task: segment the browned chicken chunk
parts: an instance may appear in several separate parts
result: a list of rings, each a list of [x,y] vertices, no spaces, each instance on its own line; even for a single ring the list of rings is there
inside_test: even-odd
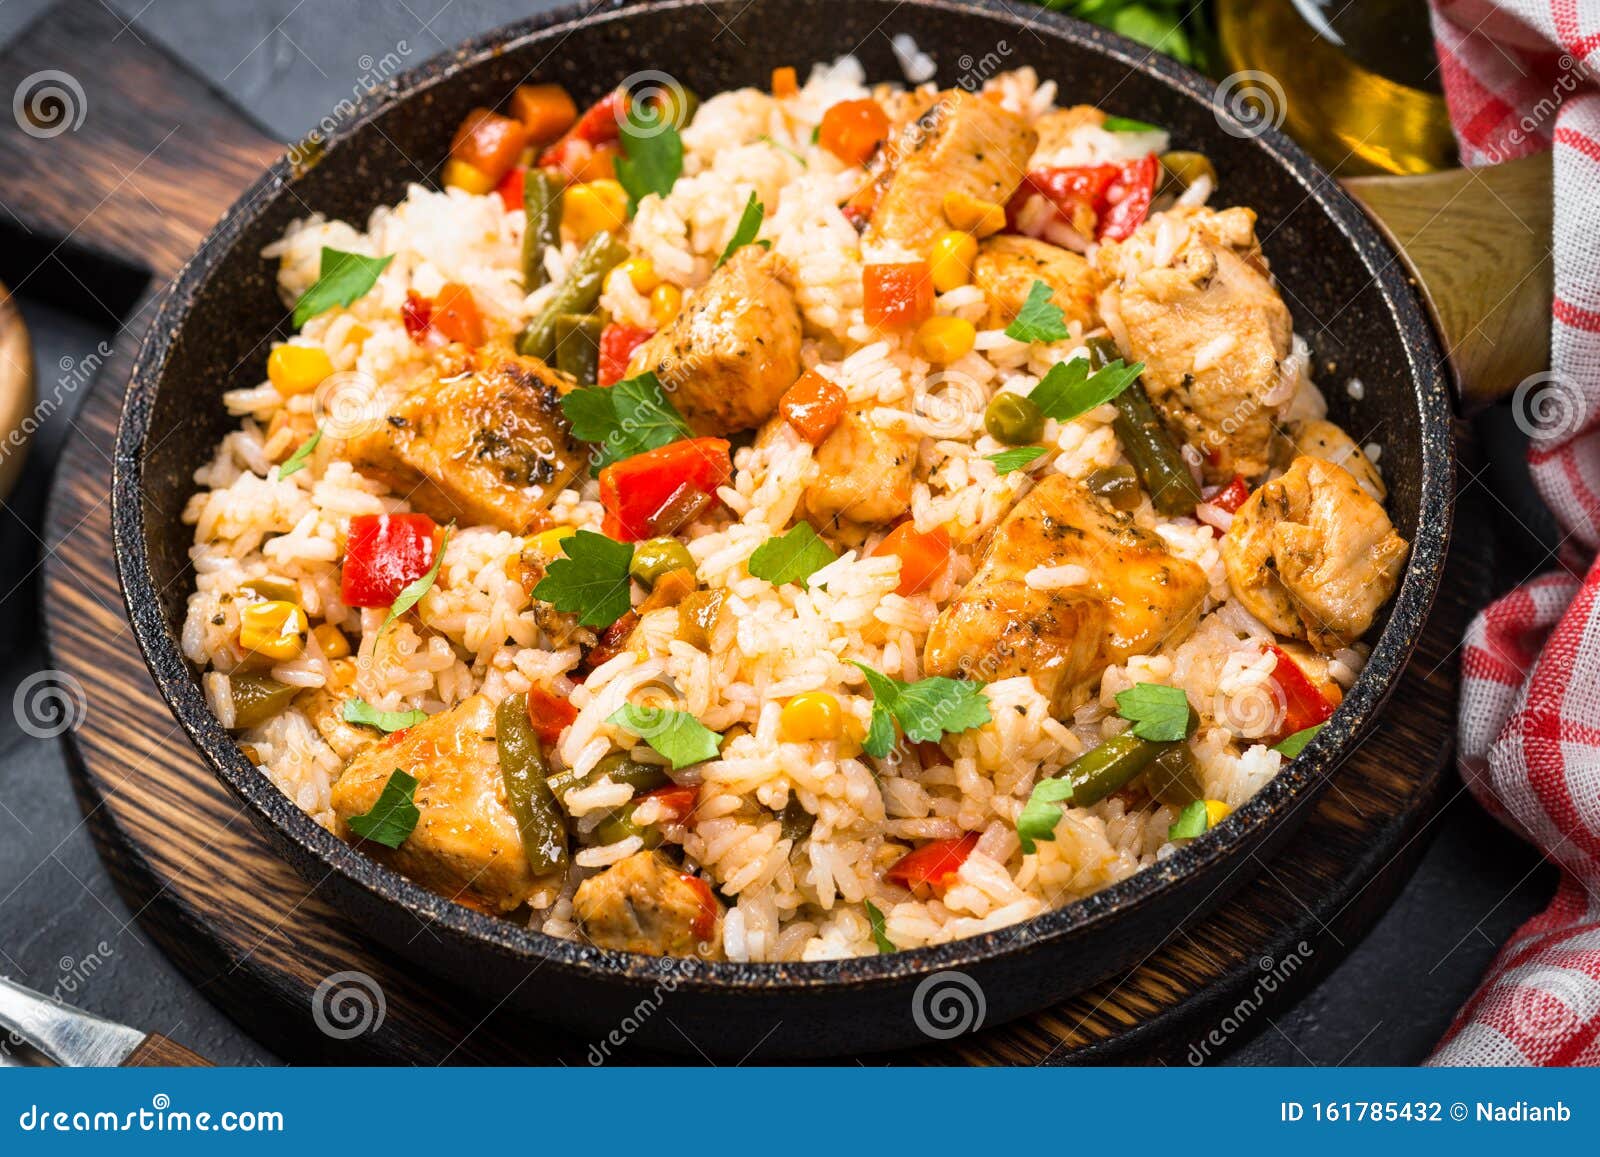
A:
[[[698,956],[707,959],[721,959],[722,906],[706,883],[674,866],[666,857],[654,851],[639,851],[579,884],[573,902],[575,917],[587,937],[599,947],[623,951],[679,957]]]
[[[1254,212],[1240,207],[1223,210],[1176,209],[1148,221],[1126,242],[1102,245],[1095,261],[1108,282],[1099,299],[1100,312],[1118,333],[1125,357],[1144,363],[1143,383],[1152,401],[1179,436],[1202,452],[1208,481],[1226,481],[1236,473],[1254,479],[1268,470],[1274,420],[1291,397],[1279,366],[1291,350],[1292,317],[1267,276],[1254,231]],[[1151,254],[1171,246],[1171,260],[1152,265]]]
[[[1044,114],[1032,123],[1039,137],[1034,155],[1041,161],[1050,161],[1055,153],[1072,143],[1072,137],[1081,127],[1087,124],[1098,126],[1104,123],[1107,115],[1101,110],[1091,105],[1077,105]]]
[[[885,172],[865,238],[868,243],[891,242],[915,253],[925,253],[937,235],[948,228],[941,208],[945,193],[960,192],[992,202],[1004,204],[1020,184],[1038,136],[1021,117],[980,96],[960,90],[950,90],[888,145],[892,167]]]
[[[783,263],[775,254],[756,245],[748,245],[736,252],[705,284],[692,292],[675,320],[635,350],[627,370],[630,376],[653,371],[696,434],[721,436],[758,426],[774,412],[779,399],[800,375],[801,317]]]
[[[1290,458],[1295,453],[1304,454],[1341,466],[1350,473],[1367,493],[1380,502],[1385,501],[1387,489],[1377,468],[1349,434],[1336,424],[1324,419],[1309,419],[1292,423],[1287,430],[1291,443]]]
[[[1052,291],[1051,301],[1063,311],[1065,322],[1076,322],[1086,329],[1097,325],[1095,305],[1099,282],[1093,268],[1082,256],[1046,242],[1013,234],[1000,234],[981,243],[973,268],[973,282],[983,291],[990,307],[982,328],[1003,328],[1017,317],[1035,281],[1043,281]]]
[[[1220,548],[1232,590],[1246,609],[1279,634],[1307,639],[1316,649],[1327,652],[1349,645],[1368,630],[1377,612],[1394,593],[1409,549],[1378,502],[1368,495],[1346,469],[1304,454],[1296,458],[1285,475],[1260,486],[1238,510]]]
[[[1209,584],[1197,565],[1171,555],[1160,538],[1136,525],[1131,514],[1117,511],[1075,479],[1052,473],[1019,502],[994,531],[971,581],[935,622],[926,644],[923,663],[929,675],[968,676],[987,681],[1027,674],[1060,712],[1076,704],[1105,666],[1181,641],[1196,624]],[[1072,568],[1079,573],[1029,574],[1039,568]]]
[[[413,802],[422,814],[414,830],[397,850],[368,842],[365,850],[407,876],[442,895],[487,912],[507,912],[519,906],[548,883],[534,876],[525,856],[518,824],[506,805],[495,739],[494,708],[486,697],[478,695],[384,740],[350,763],[332,790],[332,805],[342,831],[349,839],[348,821],[371,810],[395,769],[404,771],[418,780]]]
[[[382,481],[440,522],[485,523],[517,534],[541,526],[550,500],[577,477],[586,464],[586,450],[571,438],[558,398],[572,384],[538,359],[480,350],[474,369],[446,378],[429,372],[392,407],[380,428],[349,440],[346,453],[359,472]]]
[[[883,526],[901,517],[910,507],[918,440],[910,435],[877,427],[863,411],[848,412],[814,452],[819,474],[804,490],[801,505],[804,516],[821,529],[849,530],[853,527]]]

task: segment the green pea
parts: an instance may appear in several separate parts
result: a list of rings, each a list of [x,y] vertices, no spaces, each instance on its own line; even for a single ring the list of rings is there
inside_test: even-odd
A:
[[[674,570],[694,568],[693,560],[686,546],[676,539],[667,537],[646,540],[636,545],[629,569],[630,575],[648,587],[652,587],[664,575]]]
[[[984,417],[985,428],[991,436],[1008,445],[1024,445],[1037,441],[1044,428],[1044,415],[1037,405],[1024,396],[1003,391],[993,398],[986,409]]]

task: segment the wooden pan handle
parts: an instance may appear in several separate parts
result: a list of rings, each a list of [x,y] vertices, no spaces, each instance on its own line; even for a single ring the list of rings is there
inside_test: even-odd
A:
[[[1399,249],[1428,304],[1454,370],[1463,407],[1470,410],[1504,397],[1529,375],[1548,369],[1553,291],[1553,184],[1551,155],[1547,152],[1486,168],[1446,170],[1419,176],[1372,176],[1345,179],[1344,187],[1360,202]]]
[[[159,1034],[153,1033],[145,1038],[123,1062],[120,1067],[212,1067],[209,1061],[186,1048]]]

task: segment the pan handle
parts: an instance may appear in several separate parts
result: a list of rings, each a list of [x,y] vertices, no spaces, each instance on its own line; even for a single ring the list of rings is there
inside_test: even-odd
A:
[[[1509,395],[1525,378],[1548,369],[1553,291],[1553,178],[1549,151],[1486,168],[1445,170],[1423,175],[1354,177],[1342,182],[1399,250],[1429,307],[1452,368],[1462,410],[1471,411]]]

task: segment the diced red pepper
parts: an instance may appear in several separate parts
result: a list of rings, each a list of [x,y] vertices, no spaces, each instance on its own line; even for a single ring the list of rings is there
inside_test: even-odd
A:
[[[682,440],[611,464],[599,472],[600,495],[605,511],[602,529],[607,536],[622,542],[639,541],[654,535],[653,519],[686,483],[710,497],[731,475],[730,444],[722,438],[708,437]]]
[[[481,345],[485,337],[483,323],[470,289],[458,283],[446,283],[433,300],[429,326],[447,341],[460,342],[473,346]]]
[[[1116,177],[1105,190],[1105,206],[1099,215],[1097,241],[1121,241],[1130,236],[1146,218],[1160,172],[1159,162],[1153,153],[1144,157],[1122,163]]]
[[[1236,475],[1229,482],[1207,501],[1212,505],[1231,514],[1235,513],[1249,497],[1251,492],[1249,487],[1242,476]]]
[[[451,145],[451,158],[468,163],[485,174],[491,182],[497,183],[516,162],[527,144],[527,132],[521,122],[480,106],[470,111],[459,126]]]
[[[652,799],[658,801],[663,814],[672,822],[681,823],[693,813],[697,802],[698,788],[693,786],[668,785],[646,793],[639,797],[640,801]]]
[[[630,608],[612,624],[601,631],[594,646],[585,653],[582,661],[586,671],[591,672],[623,652],[632,633],[640,618],[638,611]]]
[[[870,219],[871,211],[867,204],[852,200],[841,207],[841,213],[859,234],[864,231]]]
[[[502,201],[506,212],[518,211],[524,208],[526,169],[519,167],[509,170],[496,187],[495,191]]]
[[[927,262],[866,265],[863,270],[864,314],[868,324],[885,329],[907,329],[919,324],[933,314],[935,291]]]
[[[420,343],[429,330],[432,310],[432,302],[415,291],[408,289],[406,299],[401,308],[402,320],[406,331],[412,340]]]
[[[698,940],[707,941],[715,934],[716,920],[720,906],[710,885],[702,878],[692,873],[682,873],[681,878],[698,894],[701,904],[701,909],[694,918],[690,928]]]
[[[832,431],[842,417],[846,408],[847,398],[843,390],[814,370],[807,370],[780,399],[779,411],[792,427],[813,446],[819,445]]]
[[[885,873],[885,879],[913,889],[922,884],[941,889],[950,882],[976,847],[979,839],[979,833],[972,832],[958,838],[932,841],[912,851],[892,865]]]
[[[654,331],[617,323],[609,323],[603,329],[600,336],[598,366],[598,384],[603,387],[612,385],[624,378],[630,358],[635,349],[653,335]]]
[[[527,708],[530,722],[541,742],[548,746],[556,744],[562,732],[576,719],[578,712],[567,699],[561,698],[539,687],[532,687],[527,694]]]
[[[1287,651],[1275,645],[1268,648],[1277,658],[1271,677],[1281,693],[1286,710],[1284,720],[1279,730],[1272,738],[1273,742],[1324,722],[1332,715],[1336,705],[1316,685]]]
[[[870,553],[875,557],[895,554],[901,561],[900,581],[896,592],[903,596],[909,596],[928,587],[943,573],[950,563],[952,543],[949,534],[940,526],[927,533],[918,533],[913,522],[906,521],[894,528]]]
[[[1007,205],[1008,226],[1018,230],[1023,210],[1032,196],[1041,196],[1053,206],[1057,218],[1087,239],[1120,241],[1131,235],[1148,213],[1160,167],[1154,154],[1121,163],[1074,167],[1050,167],[1030,171]]]
[[[356,515],[351,517],[341,581],[341,599],[347,607],[386,607],[391,605],[405,587],[425,575],[432,567],[438,545],[436,523],[425,514],[389,514],[385,515]]]
[[[564,136],[539,157],[538,164],[542,167],[563,167],[559,152],[568,142],[577,141],[592,146],[619,140],[621,122],[626,119],[629,106],[627,93],[620,88],[606,95],[587,110]]]

